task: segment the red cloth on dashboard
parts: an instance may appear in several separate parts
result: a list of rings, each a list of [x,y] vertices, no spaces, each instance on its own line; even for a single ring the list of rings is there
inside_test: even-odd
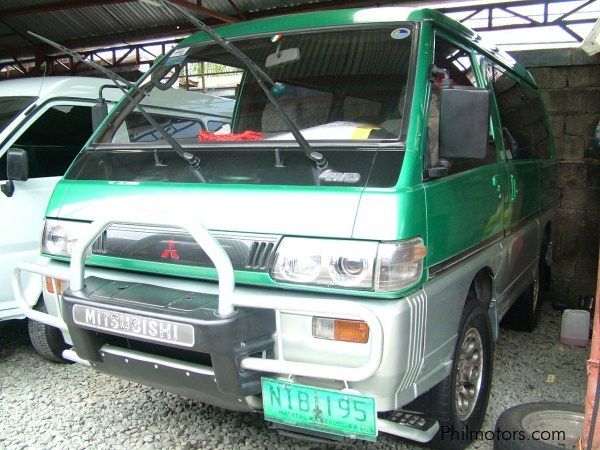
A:
[[[209,132],[205,130],[200,130],[198,137],[198,141],[241,141],[262,140],[262,133],[254,131],[248,130],[242,133],[237,133],[217,134]]]

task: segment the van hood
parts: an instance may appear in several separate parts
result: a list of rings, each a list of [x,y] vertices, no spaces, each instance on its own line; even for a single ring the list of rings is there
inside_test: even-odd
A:
[[[113,216],[139,211],[166,218],[188,215],[198,217],[209,230],[266,234],[312,236],[339,238],[351,238],[361,195],[363,188],[302,187],[298,186],[255,186],[148,183],[131,183],[96,181],[77,181],[61,180],[55,190],[47,211],[47,217],[84,221],[93,221],[100,217]]]

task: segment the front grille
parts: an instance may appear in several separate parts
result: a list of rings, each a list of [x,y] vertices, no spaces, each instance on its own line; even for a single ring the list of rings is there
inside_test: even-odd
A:
[[[180,229],[115,224],[108,227],[92,245],[92,251],[94,255],[182,265],[189,265],[199,267],[214,267],[209,257],[187,232]],[[237,233],[214,232],[214,236],[228,255],[235,270],[268,271],[280,236]]]

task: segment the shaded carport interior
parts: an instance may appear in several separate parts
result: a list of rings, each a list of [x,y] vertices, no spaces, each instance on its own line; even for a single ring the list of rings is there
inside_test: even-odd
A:
[[[594,133],[600,119],[600,62],[598,56],[591,57],[574,48],[539,51],[529,50],[514,53],[517,59],[530,68],[540,87],[548,108],[558,154],[558,184],[562,194],[554,232],[555,264],[552,283],[552,300],[568,305],[577,305],[581,297],[595,294],[598,253],[598,235],[600,211],[600,154]],[[86,66],[56,52],[27,34],[32,31],[82,52],[99,63],[120,71],[127,72],[149,63],[169,46],[196,30],[184,18],[150,0],[143,2],[135,0],[105,0],[101,2],[82,0],[53,1],[49,0],[4,0],[0,6],[0,79],[25,76],[90,73]],[[517,29],[555,26],[578,42],[582,41],[581,26],[593,23],[594,19],[580,15],[600,2],[591,0],[571,1],[572,9],[558,17],[547,13],[553,5],[569,2],[565,0],[556,2],[527,0],[514,2],[497,3],[493,6],[441,7],[446,13],[461,14],[465,23],[479,17],[482,24],[475,29],[510,32]],[[321,9],[348,7],[397,5],[416,6],[418,2],[383,0],[342,1],[336,0],[174,0],[211,26],[263,17]],[[536,5],[546,12],[534,19],[520,12],[520,8]],[[497,22],[496,11],[513,14],[513,22]]]

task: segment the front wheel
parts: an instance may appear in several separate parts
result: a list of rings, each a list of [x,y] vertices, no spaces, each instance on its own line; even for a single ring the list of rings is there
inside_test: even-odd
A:
[[[59,329],[50,326],[30,319],[28,321],[28,333],[32,344],[37,353],[44,358],[50,361],[60,363],[71,363],[62,357],[62,352],[68,348]],[[46,308],[42,299],[33,309],[46,313]]]
[[[481,428],[487,407],[490,392],[493,362],[493,342],[488,311],[474,298],[468,298],[462,318],[451,372],[449,376],[425,394],[426,398],[428,415],[438,420],[441,428],[430,444],[436,448],[461,449],[467,446]]]

